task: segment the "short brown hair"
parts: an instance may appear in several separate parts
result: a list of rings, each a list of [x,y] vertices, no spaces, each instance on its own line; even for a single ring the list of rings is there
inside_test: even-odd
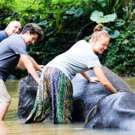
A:
[[[41,27],[35,23],[29,23],[25,25],[22,31],[22,35],[23,34],[29,31],[31,35],[32,34],[38,34],[39,41],[43,39],[44,37],[44,33]]]

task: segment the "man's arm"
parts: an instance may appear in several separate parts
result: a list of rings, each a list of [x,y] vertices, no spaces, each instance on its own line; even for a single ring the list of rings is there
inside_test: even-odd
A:
[[[44,65],[39,65],[31,56],[27,55],[30,59],[32,63],[34,68],[36,69],[34,70],[41,71],[41,69],[43,66]],[[21,62],[21,61],[20,59],[17,65],[17,68],[20,69],[24,70],[25,69],[26,69],[24,65],[25,64]]]
[[[22,54],[20,57],[19,63],[20,65],[19,64],[20,68],[25,69],[29,72],[27,73],[30,73],[36,82],[39,83],[40,81],[38,74],[36,71],[36,68],[35,68],[30,56]]]

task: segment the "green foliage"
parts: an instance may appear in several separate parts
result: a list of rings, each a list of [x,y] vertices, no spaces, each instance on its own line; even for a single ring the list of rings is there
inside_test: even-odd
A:
[[[135,75],[135,27],[134,25],[134,30],[133,30],[130,28],[125,29],[120,35],[119,38],[118,38],[111,44],[109,49],[111,50],[107,53],[106,60],[106,65],[122,75]]]
[[[130,7],[127,6],[125,12],[123,19],[128,19],[128,21],[125,21],[119,24],[120,25],[116,24],[118,25],[116,26],[121,28],[120,32],[120,36],[115,40],[114,40],[110,46],[109,50],[106,57],[106,61],[105,63],[106,65],[122,75],[135,76],[135,22],[134,18],[135,16],[135,12],[134,5],[132,5],[132,7],[130,2],[129,5]]]
[[[117,14],[116,13],[105,15],[104,16],[103,12],[95,10],[91,13],[90,20],[96,22],[98,24],[108,23],[113,22],[117,19]],[[105,27],[106,31],[108,31],[108,33],[109,33],[111,38],[117,38],[119,35],[119,31],[117,30],[112,30],[111,28]]]
[[[107,54],[104,58],[105,64],[119,73],[125,75],[125,74],[130,75],[134,75],[135,71],[134,67],[134,62],[135,58],[134,57],[135,51],[134,47],[135,43],[134,39],[135,31],[135,8],[133,0],[115,0],[117,1],[111,0],[0,0],[0,13],[1,11],[0,20],[0,28],[2,29],[6,26],[9,21],[17,19],[21,21],[22,25],[30,22],[34,22],[39,24],[43,28],[45,35],[45,39],[40,44],[32,46],[33,47],[28,48],[29,53],[34,57],[36,61],[42,64],[46,64],[48,62],[57,55],[65,51],[78,40],[90,35],[96,23],[94,22],[101,23],[105,23],[106,27],[110,34],[114,39],[111,44]],[[92,22],[90,19],[91,14],[96,14],[92,16]],[[93,13],[95,10],[100,12]],[[117,18],[115,17],[117,13]]]
[[[117,17],[116,13],[105,15],[104,16],[103,12],[95,10],[96,11],[93,11],[90,17],[91,20],[97,23],[103,23],[114,22],[115,21]]]
[[[0,14],[1,12],[0,17],[0,28],[2,29],[6,26],[10,19],[11,18],[15,15],[15,13],[12,7],[12,4],[13,0],[9,1],[11,0],[4,1],[6,0],[1,0],[0,3]]]
[[[111,13],[118,13],[116,14],[121,15],[123,13],[122,8],[126,6],[124,5],[128,5],[126,4],[130,2],[133,0],[92,0],[93,2],[93,4],[96,10],[102,11],[106,14]]]
[[[106,23],[106,29],[109,33],[113,39],[106,56],[103,59],[104,64],[105,64],[116,72],[122,75],[128,75],[135,76],[135,35],[134,37],[135,33],[135,3],[131,0],[126,1],[122,0],[112,1],[114,0],[96,0],[95,2],[98,6],[96,10],[103,11],[101,12],[94,11],[91,16],[91,20],[96,22],[99,23]],[[107,14],[110,13],[117,13],[118,17],[115,21],[111,22],[109,19],[109,21],[105,18],[104,17],[103,12]]]

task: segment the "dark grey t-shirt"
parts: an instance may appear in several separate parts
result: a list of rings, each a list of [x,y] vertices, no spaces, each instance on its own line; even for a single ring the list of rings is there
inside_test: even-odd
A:
[[[20,54],[27,54],[26,49],[26,45],[24,41],[21,36],[22,35],[13,35],[9,37],[4,40],[0,43],[0,78],[4,80],[6,80],[9,75],[14,72],[15,69],[18,63],[20,56]]]
[[[0,42],[6,38],[8,37],[8,36],[4,30],[2,31],[0,31]]]

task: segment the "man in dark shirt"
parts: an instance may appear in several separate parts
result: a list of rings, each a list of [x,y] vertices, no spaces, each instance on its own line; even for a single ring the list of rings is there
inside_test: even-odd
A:
[[[21,33],[22,34],[17,35],[15,34],[7,38],[0,43],[0,120],[4,120],[4,117],[7,111],[11,101],[11,99],[10,95],[9,95],[4,82],[11,73],[13,73],[19,61],[23,65],[23,69],[24,68],[30,73],[37,83],[39,83],[39,77],[36,71],[36,70],[40,70],[40,68],[39,66],[37,67],[30,56],[27,54],[26,50],[26,46],[29,45],[33,44],[43,38],[43,33],[42,29],[36,24],[34,23],[30,23],[26,25],[25,25]]]
[[[9,36],[13,34],[19,34],[21,29],[21,23],[18,21],[11,21],[7,26],[5,29],[0,31],[0,42]]]

